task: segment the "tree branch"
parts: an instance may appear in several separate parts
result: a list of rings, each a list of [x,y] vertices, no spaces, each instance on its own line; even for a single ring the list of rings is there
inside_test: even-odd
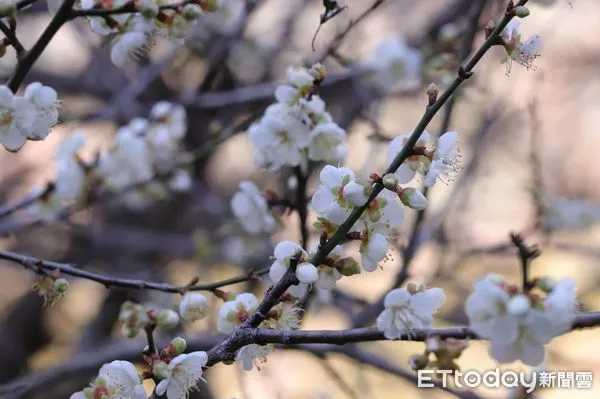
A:
[[[62,25],[69,20],[75,0],[65,0],[53,18],[39,38],[29,52],[25,53],[25,54],[21,61],[17,66],[16,69],[6,84],[14,92],[18,92],[17,91],[28,73]]]
[[[113,277],[108,275],[91,272],[81,269],[74,265],[43,260],[13,252],[0,250],[0,258],[17,263],[30,270],[36,273],[57,271],[63,274],[78,277],[97,282],[108,288],[114,287],[145,290],[152,290],[170,293],[177,293],[181,294],[187,291],[214,291],[219,288],[255,279],[269,272],[269,267],[265,268],[247,273],[247,274],[211,283],[203,284],[195,284],[183,286],[174,286],[167,283],[146,281],[146,280]]]

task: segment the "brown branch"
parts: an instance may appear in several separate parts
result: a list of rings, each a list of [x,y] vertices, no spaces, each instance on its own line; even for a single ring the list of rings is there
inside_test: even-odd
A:
[[[144,290],[152,290],[170,293],[183,293],[186,291],[213,291],[222,287],[256,279],[269,271],[268,267],[239,276],[207,284],[197,284],[182,286],[176,286],[166,283],[149,281],[138,279],[120,278],[84,270],[74,265],[44,260],[10,251],[0,250],[0,258],[17,263],[30,270],[36,273],[57,271],[63,274],[86,279],[99,283],[108,288],[115,287]]]
[[[7,26],[4,22],[0,20],[0,31],[5,35],[6,39],[10,45],[14,48],[17,54],[18,60],[26,51],[24,47],[17,37],[14,30]]]

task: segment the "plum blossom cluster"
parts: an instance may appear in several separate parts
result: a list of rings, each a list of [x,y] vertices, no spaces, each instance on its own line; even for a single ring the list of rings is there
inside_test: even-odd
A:
[[[91,29],[96,33],[103,36],[114,35],[112,42],[111,57],[113,64],[119,67],[123,66],[130,56],[143,55],[148,51],[157,37],[162,37],[172,40],[181,41],[189,35],[192,27],[204,13],[220,12],[223,3],[228,1],[182,1],[178,3],[172,3],[161,0],[117,0],[113,1],[91,0],[81,0],[81,10],[100,10],[123,9],[122,13],[98,16],[92,16],[88,18]],[[62,4],[62,0],[48,0],[48,6],[50,13],[56,13]]]
[[[155,390],[158,395],[165,395],[167,399],[184,399],[189,397],[189,391],[195,387],[198,381],[202,379],[203,369],[208,359],[207,353],[202,351],[184,353],[187,345],[184,339],[176,337],[166,347],[159,351],[148,348],[144,351],[144,359],[149,369],[140,376],[134,364],[126,361],[118,360],[105,364],[101,368],[98,375],[90,385],[82,390],[71,395],[70,399],[122,398],[135,399],[147,398],[146,392],[142,384],[144,379],[153,379],[158,382]]]
[[[290,67],[287,71],[288,84],[277,87],[275,94],[277,102],[267,107],[262,118],[251,126],[248,132],[255,149],[255,161],[257,165],[272,171],[277,171],[284,166],[300,166],[306,168],[309,160],[330,163],[339,163],[344,161],[347,153],[346,134],[344,130],[334,122],[331,116],[325,109],[325,103],[317,94],[320,84],[325,77],[325,68],[319,64],[315,64],[309,69],[302,67]]]
[[[111,148],[88,161],[83,159],[82,150],[85,144],[85,133],[78,129],[61,142],[56,153],[57,171],[55,182],[45,187],[41,186],[33,188],[33,194],[40,194],[41,199],[30,207],[30,212],[37,218],[47,221],[57,220],[64,206],[71,204],[81,205],[93,198],[100,188],[121,193],[123,202],[134,208],[143,208],[158,199],[166,198],[169,191],[187,191],[191,185],[191,178],[186,169],[182,167],[182,142],[187,130],[186,113],[182,106],[166,102],[159,102],[153,106],[149,118],[136,118],[117,130]],[[159,176],[166,178],[166,184],[152,179]]]
[[[512,66],[512,62],[514,61],[523,66],[528,70],[537,68],[532,63],[540,56],[541,40],[541,36],[538,34],[534,34],[526,40],[522,40],[521,34],[519,31],[520,23],[520,19],[512,19],[501,33],[500,38],[507,54],[503,61],[506,65],[507,74],[510,73]]]
[[[231,200],[231,208],[234,214],[240,222],[244,229],[251,234],[266,233],[272,233],[277,227],[278,223],[275,217],[270,210],[269,203],[258,187],[250,181],[245,180],[239,183],[239,191],[235,193]]]
[[[51,129],[58,121],[60,104],[57,93],[53,88],[35,82],[28,85],[25,89],[22,97],[16,95],[5,85],[0,86],[0,143],[7,151],[18,152],[28,140],[36,141],[43,140],[47,137]]]
[[[545,346],[554,337],[564,333],[571,328],[578,306],[575,290],[575,283],[570,277],[559,281],[543,278],[534,280],[533,289],[523,292],[507,283],[501,276],[490,274],[476,283],[473,292],[466,301],[465,309],[472,330],[480,336],[490,341],[489,354],[502,364],[518,360],[532,366],[537,366],[545,359]]]

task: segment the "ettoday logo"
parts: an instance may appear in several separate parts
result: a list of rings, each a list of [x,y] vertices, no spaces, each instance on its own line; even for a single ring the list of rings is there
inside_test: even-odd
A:
[[[591,371],[535,371],[529,373],[497,369],[484,371],[474,370],[465,371],[443,370],[419,370],[417,374],[418,379],[417,386],[421,388],[432,388],[436,386],[446,387],[451,386],[470,389],[479,387],[494,388],[514,388],[523,387],[527,393],[531,393],[537,388],[592,389],[593,375]]]

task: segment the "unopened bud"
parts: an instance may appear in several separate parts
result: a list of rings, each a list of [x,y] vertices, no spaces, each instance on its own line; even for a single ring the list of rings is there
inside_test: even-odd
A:
[[[528,8],[524,6],[518,6],[513,9],[513,10],[516,16],[520,18],[524,18],[528,16],[530,13],[530,12]]]
[[[396,192],[396,191],[398,184],[398,179],[396,175],[392,173],[387,173],[389,174],[384,175],[382,179],[382,182],[385,188],[392,191]]]
[[[408,292],[412,295],[413,295],[419,292],[419,286],[416,284],[412,282],[409,282],[406,288]]]
[[[556,285],[556,281],[550,278],[546,277],[544,277],[536,279],[535,284],[539,289],[546,293],[549,293],[553,291]]]
[[[187,4],[183,9],[181,15],[182,13],[183,18],[189,21],[194,21],[199,18],[202,14],[202,10],[198,5],[194,4]]]
[[[181,337],[176,337],[170,342],[168,350],[169,354],[173,355],[177,355],[181,354],[186,350],[187,344],[185,340]]]
[[[162,380],[167,378],[170,376],[170,372],[168,366],[165,362],[159,362],[153,366],[152,371],[153,374],[157,379]]]
[[[55,280],[53,287],[56,292],[62,294],[68,291],[69,287],[70,286],[68,281],[67,280],[63,278],[58,278],[60,279]]]
[[[370,187],[355,181],[351,181],[345,185],[343,189],[343,197],[351,202],[355,206],[362,206],[367,202],[371,189]]]
[[[122,328],[122,334],[127,338],[132,338],[136,337],[139,333],[139,328],[133,327],[128,327],[127,325],[123,325]]]
[[[142,16],[147,19],[154,19],[159,13],[159,7],[157,3],[153,0],[141,0],[136,2],[136,9],[139,10]]]
[[[422,355],[414,355],[416,356],[412,356],[409,360],[409,364],[411,368],[412,369],[416,371],[425,369],[427,366],[429,362],[428,356]]]
[[[179,321],[179,315],[174,311],[170,309],[162,309],[158,314],[156,321],[158,326],[164,329],[169,329],[173,328],[178,325]]]
[[[17,9],[16,2],[13,0],[10,0],[6,1],[0,2],[0,17],[4,17],[11,18],[15,16]]]
[[[180,303],[179,308],[179,314],[185,321],[189,322],[193,322],[202,319],[207,315],[209,308],[208,302],[206,298],[202,294],[195,292],[187,292],[183,297]]]
[[[447,43],[451,43],[455,41],[458,37],[460,33],[458,26],[454,23],[447,23],[441,27],[439,34],[439,38],[441,42]]]
[[[314,79],[318,81],[322,81],[325,78],[326,74],[326,67],[319,63],[317,63],[313,65],[309,71],[309,73]]]
[[[402,203],[406,206],[416,210],[423,210],[427,207],[428,203],[427,198],[418,190],[414,188],[407,188],[403,190],[399,196]]]
[[[439,92],[439,88],[433,83],[432,83],[427,87],[428,103],[429,105],[433,105],[437,100],[437,99]]]
[[[341,274],[348,277],[354,275],[361,273],[361,269],[358,263],[353,257],[348,257],[341,259],[335,263],[339,263],[342,265],[337,269]]]

